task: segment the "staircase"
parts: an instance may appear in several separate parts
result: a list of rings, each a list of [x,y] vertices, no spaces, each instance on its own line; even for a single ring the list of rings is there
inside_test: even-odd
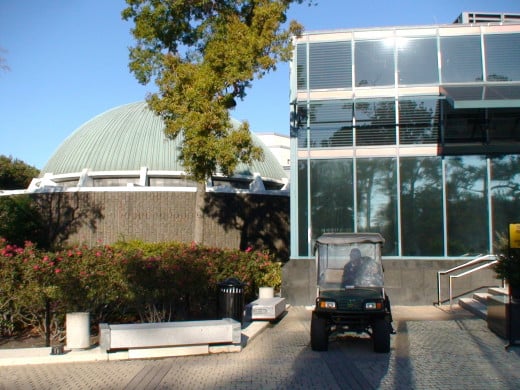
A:
[[[463,297],[459,298],[458,302],[461,307],[469,311],[475,315],[485,320],[487,319],[487,315],[488,297],[493,296],[503,297],[505,300],[508,295],[508,291],[507,288],[497,287],[491,287],[485,292],[478,292],[474,293],[471,297]]]

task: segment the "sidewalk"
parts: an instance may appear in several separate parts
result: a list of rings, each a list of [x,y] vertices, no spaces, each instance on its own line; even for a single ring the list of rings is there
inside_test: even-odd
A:
[[[311,310],[301,307],[291,307],[281,320],[273,324],[264,324],[265,328],[257,333],[254,342],[250,342],[256,332],[243,335],[248,344],[238,353],[221,353],[158,359],[136,359],[113,361],[74,362],[67,364],[12,365],[0,368],[0,389],[49,390],[61,389],[144,390],[175,389],[214,390],[291,389],[371,390],[452,389],[515,390],[520,388],[520,346],[505,350],[505,341],[489,330],[485,321],[454,306],[453,312],[447,307],[393,307],[396,335],[391,337],[391,353],[374,353],[370,338],[365,335],[348,334],[331,337],[328,352],[317,352],[310,348],[310,330]],[[92,351],[74,352],[69,355],[89,355]]]
[[[147,349],[146,354],[133,353],[128,351],[102,352],[99,346],[94,346],[90,349],[78,350],[67,350],[66,347],[63,355],[51,355],[51,347],[10,349],[0,349],[0,366],[32,365],[37,364],[73,363],[84,362],[119,361],[132,359],[155,358],[197,355],[220,353],[224,353],[239,352],[260,333],[268,327],[270,323],[267,321],[256,321],[249,323],[244,323],[242,330],[242,340],[241,345],[205,345],[185,346],[162,348]]]
[[[67,350],[61,355],[51,355],[51,347],[11,349],[0,349],[0,366],[67,363],[113,361],[119,361],[137,358],[154,358],[224,353],[239,352],[259,334],[271,324],[267,321],[256,321],[249,323],[245,323],[242,329],[242,341],[241,346],[231,345],[210,346],[206,345],[174,347],[170,348],[156,348],[144,355],[140,354],[136,357],[127,351],[109,352],[104,352],[97,346],[84,350]],[[450,320],[475,317],[470,313],[454,304],[452,311],[448,306],[437,307],[431,306],[396,306],[392,308],[394,321],[416,320],[421,321]],[[313,307],[306,307],[309,312]]]

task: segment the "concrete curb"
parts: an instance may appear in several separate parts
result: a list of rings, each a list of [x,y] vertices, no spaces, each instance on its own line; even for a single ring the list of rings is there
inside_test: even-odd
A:
[[[267,321],[255,321],[250,323],[245,323],[242,328],[241,340],[241,344],[209,345],[200,345],[157,348],[136,349],[130,350],[111,352],[102,352],[99,346],[82,350],[69,350],[65,349],[64,353],[59,355],[51,355],[52,347],[9,349],[0,349],[0,366],[34,365],[43,364],[71,363],[84,362],[114,361],[136,359],[157,358],[183,356],[222,353],[228,353],[239,352],[249,344],[253,339],[267,328],[271,324]]]

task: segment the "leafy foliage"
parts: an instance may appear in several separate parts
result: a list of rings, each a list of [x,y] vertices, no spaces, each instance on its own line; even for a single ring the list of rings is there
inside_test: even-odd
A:
[[[235,130],[231,124],[228,110],[236,105],[236,99],[243,99],[252,81],[275,69],[278,61],[288,61],[291,51],[290,36],[301,32],[302,27],[294,21],[284,30],[287,9],[292,2],[300,3],[304,0],[243,0],[239,1],[221,0],[198,0],[194,1],[172,0],[127,0],[128,7],[121,13],[124,20],[132,20],[136,24],[132,31],[137,43],[130,51],[130,68],[140,83],[147,84],[154,78],[160,92],[151,95],[148,100],[150,107],[165,120],[167,135],[175,137],[182,133],[184,138],[180,157],[186,169],[196,181],[203,182],[219,170],[225,175],[232,174],[239,162],[248,163],[261,157],[261,150],[253,145],[247,122]]]
[[[216,318],[217,283],[233,276],[245,283],[244,293],[246,301],[254,299],[259,286],[272,286],[279,289],[281,282],[281,264],[274,261],[270,254],[251,250],[241,251],[206,247],[194,244],[168,243],[119,242],[113,246],[101,245],[92,248],[82,247],[73,247],[54,252],[41,251],[28,241],[22,246],[10,245],[3,238],[0,242],[0,334],[9,336],[28,330],[34,330],[55,340],[61,340],[64,336],[64,321],[66,312],[89,311],[94,325],[100,322],[120,323],[137,321],[148,322]],[[50,314],[48,322],[45,317]]]
[[[0,155],[0,189],[6,190],[23,189],[28,187],[32,179],[39,175],[39,171],[38,169],[27,164],[20,160],[2,155]]]

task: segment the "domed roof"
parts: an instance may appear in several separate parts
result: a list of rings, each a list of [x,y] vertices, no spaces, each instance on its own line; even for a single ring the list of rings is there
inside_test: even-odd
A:
[[[183,139],[180,135],[171,141],[164,135],[164,124],[161,118],[150,110],[147,103],[143,101],[120,106],[107,111],[93,118],[81,126],[64,140],[41,171],[41,178],[47,173],[56,175],[80,172],[86,169],[93,171],[134,171],[146,166],[150,170],[183,172],[184,168],[179,160],[180,146]],[[259,173],[262,177],[274,180],[283,180],[286,176],[281,166],[272,153],[259,138],[252,133],[252,138],[255,145],[261,147],[264,153],[264,161],[254,161],[250,166],[240,165],[235,172],[240,175],[251,176],[255,173]],[[233,126],[238,127],[241,122],[232,119]]]

